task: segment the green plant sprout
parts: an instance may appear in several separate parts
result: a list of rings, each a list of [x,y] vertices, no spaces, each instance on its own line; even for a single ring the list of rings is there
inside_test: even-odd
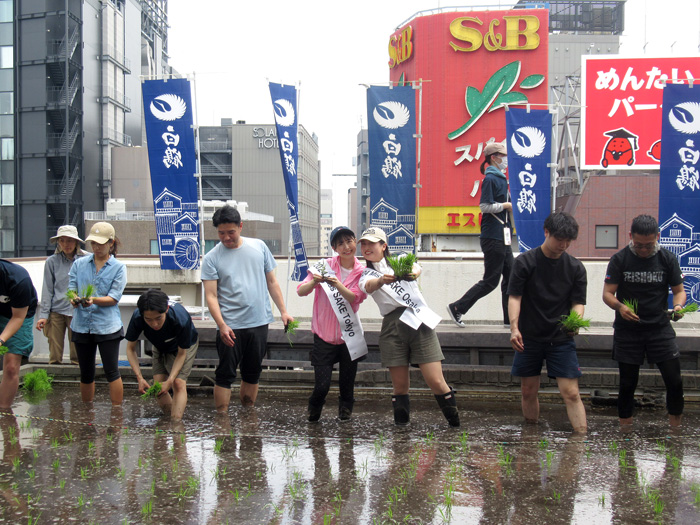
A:
[[[413,274],[413,266],[417,261],[417,257],[413,254],[408,254],[392,256],[387,258],[387,262],[392,269],[396,280],[415,280],[409,276]]]
[[[300,325],[299,321],[295,319],[291,321],[286,324],[284,330],[287,335],[288,342],[291,348],[293,344],[290,336],[295,335],[297,329]]]
[[[147,399],[153,397],[157,397],[157,396],[161,391],[162,386],[160,382],[154,382],[154,383],[151,387],[147,389],[145,393],[141,395],[142,400],[143,399]]]
[[[638,312],[638,300],[636,299],[624,299],[623,298],[622,303],[626,306],[636,315]]]
[[[68,290],[66,293],[66,297],[70,302],[75,304],[79,303],[83,306],[87,306],[87,302],[94,296],[96,290],[93,284],[87,284],[80,295],[77,290]]]
[[[8,352],[9,350],[9,348],[8,347],[3,345],[4,346],[0,346],[0,356],[2,356]]]
[[[691,303],[686,304],[682,309],[676,312],[676,314],[681,314],[692,313],[697,312],[699,308],[697,303],[693,302],[689,302]]]
[[[582,315],[579,314],[572,309],[568,315],[563,315],[561,319],[560,323],[564,332],[575,332],[582,328],[587,330],[590,326],[590,319],[584,319]]]
[[[52,391],[52,386],[53,376],[48,376],[47,371],[43,369],[39,369],[27,374],[23,378],[23,385],[22,387],[25,392],[42,393],[47,393]]]

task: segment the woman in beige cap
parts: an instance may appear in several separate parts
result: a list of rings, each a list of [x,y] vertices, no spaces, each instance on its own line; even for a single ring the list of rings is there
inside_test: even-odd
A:
[[[93,225],[86,240],[91,246],[93,253],[75,261],[69,272],[69,289],[77,292],[83,298],[72,302],[75,309],[71,326],[79,362],[81,378],[80,383],[82,401],[89,402],[94,401],[95,387],[95,361],[97,349],[99,349],[105,376],[109,384],[110,397],[113,405],[121,405],[123,398],[123,386],[118,367],[119,347],[124,334],[118,304],[126,284],[126,266],[115,258],[118,244],[113,226],[105,222],[98,222]],[[87,286],[92,285],[95,289],[90,297],[84,297]]]
[[[49,349],[49,364],[62,364],[65,336],[66,329],[70,340],[72,336],[70,325],[73,313],[73,309],[65,296],[68,289],[69,271],[75,259],[87,254],[79,245],[85,242],[79,237],[76,227],[71,225],[64,225],[59,228],[56,235],[49,240],[57,246],[54,254],[47,258],[45,265],[41,301],[36,329],[42,331],[48,339]],[[74,343],[70,341],[70,356],[71,363],[77,365],[78,361]]]

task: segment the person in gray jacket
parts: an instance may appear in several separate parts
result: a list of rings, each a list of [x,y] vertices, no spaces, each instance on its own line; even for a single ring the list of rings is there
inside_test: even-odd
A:
[[[70,341],[71,335],[70,324],[72,319],[73,309],[66,297],[69,271],[75,259],[86,254],[79,246],[85,242],[79,237],[76,227],[71,225],[64,225],[59,228],[56,235],[49,240],[57,245],[55,254],[47,258],[44,269],[44,275],[39,314],[36,324],[36,329],[44,332],[49,344],[49,364],[61,364],[63,359],[65,335],[67,329]],[[74,344],[71,340],[70,345],[70,359],[72,364],[78,365],[77,353]]]

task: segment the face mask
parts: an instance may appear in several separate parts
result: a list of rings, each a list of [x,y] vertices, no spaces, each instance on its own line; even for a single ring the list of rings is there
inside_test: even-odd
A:
[[[507,168],[508,164],[508,159],[507,157],[503,157],[500,163],[496,162],[495,167],[497,167],[501,172],[505,172]],[[496,161],[495,157],[493,161]]]

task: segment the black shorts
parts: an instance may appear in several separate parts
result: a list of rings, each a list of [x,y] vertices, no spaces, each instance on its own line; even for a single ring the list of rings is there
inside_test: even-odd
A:
[[[258,384],[262,369],[262,362],[267,352],[268,324],[257,327],[234,330],[235,340],[235,345],[231,347],[225,344],[221,339],[219,331],[216,336],[216,346],[219,359],[219,363],[215,372],[215,385],[225,388],[230,388],[236,377],[236,370],[240,364],[241,381],[251,384]]]
[[[646,355],[647,363],[653,364],[679,358],[680,352],[675,339],[676,335],[672,326],[669,324],[658,330],[639,330],[635,331],[622,329],[615,329],[614,334],[612,358],[617,361],[628,364],[642,365]]]

